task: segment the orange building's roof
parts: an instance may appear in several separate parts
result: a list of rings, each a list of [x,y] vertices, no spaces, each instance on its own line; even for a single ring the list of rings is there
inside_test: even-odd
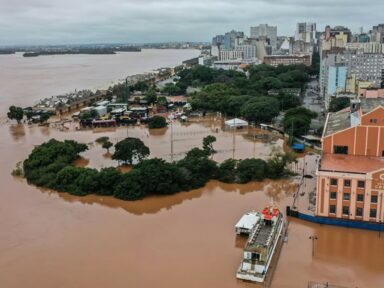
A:
[[[384,161],[381,157],[358,156],[349,155],[329,154],[324,154],[322,157],[319,170],[324,171],[340,172],[357,173],[367,173],[378,170],[381,168],[384,168]]]
[[[350,106],[346,108],[341,110],[337,112],[331,113],[328,114],[328,120],[324,129],[324,137],[331,135],[351,127],[351,113]],[[376,108],[380,106],[384,106],[384,98],[364,98],[360,100],[360,105],[361,109],[359,115],[359,119],[363,115],[368,113],[372,111]]]
[[[348,107],[344,109],[337,112],[331,113],[329,113],[328,120],[326,127],[325,126],[324,136],[328,136],[333,134],[337,132],[348,128],[351,127],[350,113],[350,108]]]

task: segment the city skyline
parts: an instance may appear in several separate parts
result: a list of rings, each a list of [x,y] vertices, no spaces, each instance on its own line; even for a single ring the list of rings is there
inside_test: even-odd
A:
[[[373,26],[381,22],[380,11],[384,9],[383,1],[371,0],[365,1],[364,5],[359,1],[340,0],[335,3],[329,0],[313,1],[295,0],[291,1],[285,0],[268,1],[264,0],[251,1],[247,0],[235,1],[226,0],[214,1],[167,0],[156,1],[152,0],[145,1],[131,0],[94,1],[84,0],[80,2],[71,0],[63,2],[44,0],[21,0],[11,3],[6,0],[0,0],[0,45],[28,45],[106,43],[141,43],[179,41],[202,41],[209,42],[214,35],[223,33],[232,29],[245,32],[248,36],[250,27],[262,24],[267,24],[278,27],[276,32],[280,36],[293,36],[297,22],[316,22],[318,31],[322,31],[327,24],[334,26],[341,25],[348,26],[354,33],[363,25],[365,32]],[[361,13],[363,7],[376,7],[369,13]]]

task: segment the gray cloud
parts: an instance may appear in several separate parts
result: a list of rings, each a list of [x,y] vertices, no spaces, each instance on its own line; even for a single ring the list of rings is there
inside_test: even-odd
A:
[[[212,36],[234,29],[243,31],[248,35],[250,26],[265,23],[278,26],[278,35],[293,35],[296,22],[305,21],[317,21],[319,31],[323,29],[326,24],[335,25],[346,25],[356,31],[361,25],[367,30],[373,25],[380,24],[382,11],[384,11],[384,0],[367,0],[363,2],[359,0],[300,0],[67,0],[63,1],[53,0],[0,0],[0,45],[15,44],[50,44],[112,42],[145,42],[168,41],[209,41]]]

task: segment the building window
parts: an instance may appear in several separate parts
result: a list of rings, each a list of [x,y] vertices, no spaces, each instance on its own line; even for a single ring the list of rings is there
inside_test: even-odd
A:
[[[357,201],[362,202],[364,201],[364,194],[357,194]]]
[[[373,124],[377,123],[377,119],[376,118],[372,118],[371,120],[370,118],[370,123],[374,123]]]
[[[361,217],[363,216],[363,208],[359,207],[357,207],[356,210],[356,216]]]
[[[329,208],[329,213],[331,214],[335,214],[336,212],[336,205],[330,205]]]
[[[332,186],[337,186],[338,182],[338,180],[334,178],[331,178],[330,183]]]
[[[377,203],[378,201],[378,196],[376,195],[371,195],[371,203]]]
[[[333,200],[337,198],[337,193],[335,192],[331,192],[330,195],[330,199],[334,199]]]
[[[343,196],[343,200],[348,201],[350,200],[350,194],[348,193],[344,193]]]
[[[351,180],[344,180],[344,187],[350,187],[351,185]]]
[[[336,146],[335,144],[334,149],[334,154],[346,154],[347,156],[348,152],[348,146]]]
[[[349,206],[343,206],[342,210],[342,214],[345,215],[349,215]]]
[[[359,180],[357,184],[357,187],[360,188],[365,188],[365,181]]]
[[[377,214],[377,210],[375,209],[370,209],[370,217],[372,218],[376,218]]]

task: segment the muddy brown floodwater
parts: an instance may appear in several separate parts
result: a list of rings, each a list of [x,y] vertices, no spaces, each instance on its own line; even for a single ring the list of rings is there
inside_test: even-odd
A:
[[[202,189],[161,197],[151,197],[137,202],[126,202],[108,197],[87,196],[77,197],[29,186],[24,180],[13,178],[10,174],[16,163],[25,159],[35,146],[51,138],[75,140],[89,144],[102,135],[109,136],[114,142],[128,135],[142,138],[152,151],[152,157],[170,157],[170,129],[148,134],[147,129],[140,127],[105,132],[99,131],[73,131],[63,132],[44,127],[33,127],[4,124],[0,126],[0,225],[0,288],[37,287],[41,288],[62,287],[165,287],[258,287],[253,284],[237,280],[234,275],[242,257],[242,249],[245,239],[235,235],[233,227],[242,214],[250,210],[259,210],[274,200],[283,210],[291,203],[296,186],[292,180],[270,181],[241,185],[227,184],[211,181]],[[272,287],[306,287],[309,280],[333,283],[350,287],[384,287],[384,234],[380,239],[378,233],[367,231],[316,225],[290,218],[288,242],[284,246],[273,278]],[[201,138],[215,130],[221,124],[216,121],[198,121],[185,127],[176,123],[174,127],[175,154],[178,158],[191,147],[200,145]],[[235,156],[239,158],[256,156],[266,158],[271,149],[270,144],[259,142],[253,143],[239,131],[235,138],[236,145]],[[97,144],[92,144],[78,165],[97,167],[116,165]],[[220,152],[214,158],[219,161],[232,156],[233,134],[221,131],[215,134],[218,140],[214,147]],[[315,253],[312,259],[310,235],[316,235]],[[275,145],[283,145],[280,139]]]

